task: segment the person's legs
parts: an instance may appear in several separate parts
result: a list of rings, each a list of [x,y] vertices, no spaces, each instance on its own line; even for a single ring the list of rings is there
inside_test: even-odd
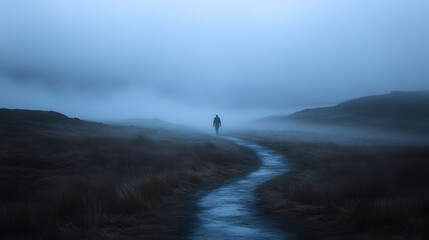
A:
[[[218,135],[219,129],[219,127],[215,127],[216,131],[217,136]]]

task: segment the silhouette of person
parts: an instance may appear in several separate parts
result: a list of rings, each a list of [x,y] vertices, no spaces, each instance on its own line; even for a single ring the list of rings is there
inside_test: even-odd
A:
[[[219,117],[218,116],[217,114],[213,121],[213,125],[215,128],[217,136],[219,132],[219,128],[221,125],[221,121]]]

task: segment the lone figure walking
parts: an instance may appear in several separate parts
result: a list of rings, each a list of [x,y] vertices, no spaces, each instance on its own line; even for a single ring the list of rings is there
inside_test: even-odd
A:
[[[215,128],[217,136],[219,132],[219,128],[221,125],[221,121],[219,117],[218,116],[217,114],[213,121],[213,125]]]

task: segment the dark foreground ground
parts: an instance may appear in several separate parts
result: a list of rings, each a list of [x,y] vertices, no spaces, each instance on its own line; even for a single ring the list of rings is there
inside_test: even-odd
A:
[[[188,197],[198,190],[210,188],[247,173],[259,166],[259,160],[253,152],[224,140],[190,132],[171,132],[164,129],[113,126],[74,119],[52,112],[16,111],[0,109],[0,239],[175,239],[186,231],[186,226],[193,221]],[[260,199],[260,207],[280,221],[290,224],[290,220],[308,227],[309,231],[317,233],[321,239],[429,239],[429,142],[409,138],[405,140],[359,139],[299,132],[249,132],[236,135],[270,147],[287,156],[292,170],[261,185],[256,192]]]
[[[406,142],[388,141],[372,139],[345,139],[333,136],[317,136],[313,134],[292,132],[274,133],[257,132],[253,134],[241,133],[235,135],[253,140],[276,150],[286,155],[291,163],[291,171],[263,184],[258,188],[257,193],[261,200],[261,206],[268,212],[283,219],[301,222],[320,235],[321,239],[429,239],[429,142],[411,145]]]
[[[176,239],[180,232],[180,215],[188,214],[179,209],[182,197],[197,190],[218,184],[226,179],[245,174],[259,165],[259,161],[255,154],[247,149],[223,140],[194,133],[175,133],[160,129],[148,129],[133,127],[117,127],[67,118],[63,115],[52,112],[14,111],[1,109],[0,114],[0,239]]]

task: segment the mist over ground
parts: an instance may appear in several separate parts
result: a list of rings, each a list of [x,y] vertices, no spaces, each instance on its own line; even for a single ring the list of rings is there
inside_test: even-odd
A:
[[[209,128],[214,114],[219,114],[225,126],[238,125],[242,122],[274,114],[286,114],[306,107],[325,106],[361,96],[386,93],[395,90],[414,90],[429,89],[429,32],[427,28],[429,21],[429,2],[421,0],[411,1],[398,0],[306,1],[171,1],[21,1],[8,0],[0,2],[0,107],[52,110],[83,119],[106,121],[134,118],[158,118],[171,122]]]

